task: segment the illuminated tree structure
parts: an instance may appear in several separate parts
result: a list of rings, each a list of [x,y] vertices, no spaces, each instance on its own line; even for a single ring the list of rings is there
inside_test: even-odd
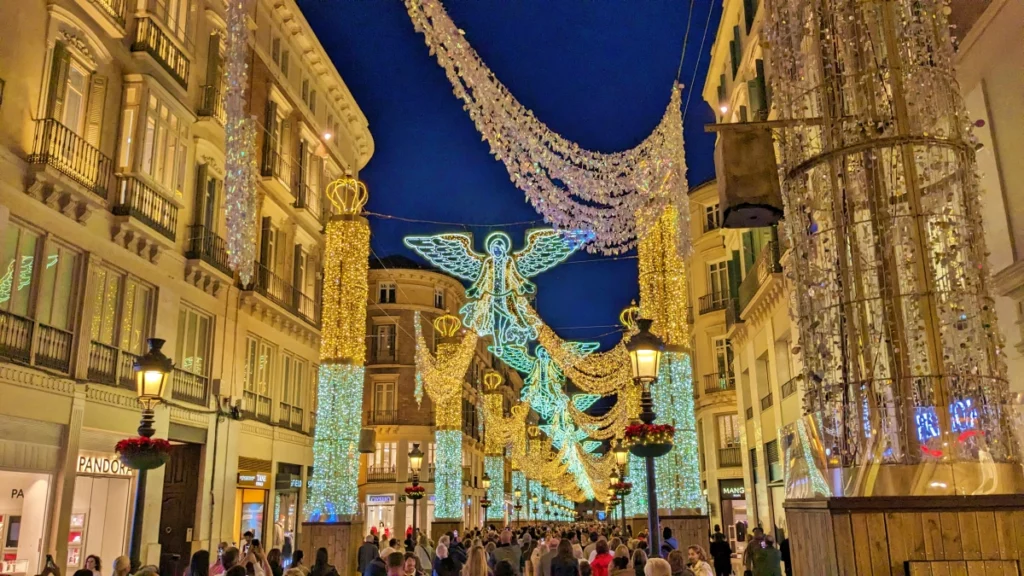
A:
[[[471,234],[453,233],[405,238],[405,244],[446,272],[473,283],[466,293],[469,300],[460,311],[465,325],[481,336],[493,336],[495,352],[499,354],[506,345],[523,347],[536,338],[542,322],[530,306],[528,298],[537,288],[529,279],[555,266],[580,248],[589,236],[582,233],[560,232],[548,229],[527,230],[525,248],[513,253],[510,236],[502,232],[493,232],[485,238],[485,254],[474,252]]]
[[[433,321],[434,330],[439,337],[435,355],[431,353],[423,337],[420,317],[417,312],[414,322],[417,342],[416,357],[417,372],[423,383],[425,391],[434,404],[436,429],[435,436],[435,517],[439,519],[461,519],[463,515],[462,504],[462,419],[461,404],[464,377],[474,353],[478,338],[474,331],[466,331],[460,336],[461,323],[457,317],[447,314],[440,316]]]
[[[485,471],[491,480],[486,497],[493,503],[504,502],[504,479],[505,449],[511,442],[511,437],[515,430],[522,428],[525,423],[525,414],[522,406],[515,406],[515,410],[507,419],[504,414],[504,397],[500,390],[504,380],[500,373],[490,370],[483,376],[484,390],[485,459],[484,464]],[[487,509],[487,519],[500,520],[504,518],[504,506],[492,506]]]
[[[326,195],[334,206],[336,215],[327,223],[324,268],[322,324],[316,428],[314,442],[314,472],[309,484],[309,517],[311,521],[332,522],[357,512],[357,484],[359,469],[358,441],[360,436],[365,356],[365,333],[370,229],[367,220],[359,215],[367,200],[367,189],[361,182],[351,178],[345,178],[329,184]]]
[[[655,460],[658,503],[660,507],[671,509],[706,509],[700,478],[698,458],[688,315],[688,288],[685,261],[677,251],[680,217],[675,207],[667,207],[654,227],[639,241],[640,317],[652,319],[652,331],[666,343],[659,377],[652,388],[657,424],[672,424],[676,430],[673,447],[670,453]]]

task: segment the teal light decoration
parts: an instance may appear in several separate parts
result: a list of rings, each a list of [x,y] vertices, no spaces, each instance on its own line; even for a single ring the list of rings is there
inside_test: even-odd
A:
[[[362,420],[362,405],[364,374],[364,367],[348,364],[322,364],[319,369],[317,423],[313,448],[313,475],[309,482],[307,504],[311,521],[328,522],[340,521],[341,517],[355,514],[358,509],[358,480],[360,457],[358,446]]]
[[[503,520],[505,511],[504,456],[485,456],[484,463],[484,469],[490,480],[490,485],[487,491],[486,497],[493,503],[487,510],[487,519],[492,520]]]
[[[536,292],[536,287],[529,279],[559,264],[583,246],[592,237],[591,233],[558,231],[550,229],[535,229],[526,231],[524,248],[512,253],[512,240],[505,232],[493,232],[484,239],[485,254],[474,252],[472,235],[464,233],[449,233],[430,236],[409,236],[403,242],[433,264],[448,273],[473,283],[465,293],[469,300],[460,311],[464,326],[475,331],[481,336],[493,336],[495,353],[500,356],[506,346],[513,345],[525,348],[529,342],[536,339],[542,322],[530,305],[528,297]]]
[[[520,519],[524,519],[528,518],[526,511],[529,502],[527,486],[525,473],[518,470],[513,470],[511,478],[512,480],[512,492],[519,490],[521,495],[519,501],[514,501],[512,505],[519,504],[523,506],[519,514]]]
[[[462,519],[463,515],[462,470],[462,430],[437,430],[435,434],[435,518],[442,519]]]
[[[646,517],[648,513],[646,471],[646,465],[644,459],[630,453],[627,465],[627,470],[625,476],[625,481],[632,484],[632,490],[630,494],[626,496],[626,507],[628,516],[641,516]]]
[[[693,392],[692,366],[689,354],[681,352],[665,352],[662,359],[660,374],[652,389],[657,424],[672,424],[676,429],[672,450],[669,454],[655,459],[657,492],[659,507],[671,509],[691,509],[708,510],[700,481],[699,458]]]

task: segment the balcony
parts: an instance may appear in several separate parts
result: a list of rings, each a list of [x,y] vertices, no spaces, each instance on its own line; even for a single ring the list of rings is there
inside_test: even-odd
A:
[[[197,116],[201,118],[212,118],[218,121],[223,126],[226,122],[226,114],[224,106],[224,93],[219,84],[215,85],[207,85],[200,86],[200,104],[197,110]]]
[[[774,402],[773,397],[773,393],[769,392],[765,397],[761,398],[761,410],[765,411],[772,406]]]
[[[32,336],[34,329],[34,324],[32,320],[6,312],[0,310],[0,356],[20,363],[29,364],[31,359]]]
[[[296,201],[294,205],[296,209],[304,210],[308,214],[313,217],[316,222],[321,223],[324,221],[323,206],[319,191],[315,189],[307,183],[301,178],[297,178],[294,184],[294,188],[296,195]]]
[[[255,272],[251,284],[241,287],[245,290],[255,291],[287,310],[298,316],[314,327],[319,327],[320,319],[320,303],[297,289],[263,265],[257,261],[254,267]]]
[[[111,212],[116,215],[134,217],[161,235],[174,242],[176,234],[178,207],[162,195],[135,177],[124,175],[118,175],[116,191],[115,204],[111,206]]]
[[[729,298],[728,292],[713,292],[699,298],[699,313],[702,315],[716,311],[725,309],[727,305]]]
[[[191,260],[198,259],[209,264],[229,277],[234,277],[229,264],[226,241],[203,225],[190,225],[188,229],[187,246],[185,254],[186,258]]]
[[[366,419],[367,425],[393,425],[398,423],[399,416],[397,410],[372,410],[367,412],[367,417]]]
[[[38,339],[35,354],[35,365],[59,371],[63,373],[69,373],[72,348],[74,339],[73,334],[70,332],[38,323]]]
[[[728,391],[735,391],[735,376],[730,373],[715,373],[711,374],[707,374],[703,376],[704,394],[711,394]]]
[[[738,307],[738,301],[734,298],[730,298],[726,303],[725,310],[726,314],[726,327],[727,331],[732,329],[735,326],[743,323]]]
[[[72,333],[56,328],[4,311],[0,311],[0,357],[19,363],[28,364],[61,372],[65,374],[69,374],[74,338]],[[32,349],[33,337],[36,340],[34,354]]]
[[[367,482],[381,482],[396,481],[396,470],[394,466],[370,466],[367,470]]]
[[[269,397],[245,390],[242,397],[241,411],[247,418],[261,421],[269,424],[271,421],[271,415],[272,401]]]
[[[171,378],[171,397],[175,400],[206,407],[209,401],[209,378],[174,367]]]
[[[132,391],[136,391],[136,385],[133,368],[134,364],[138,357],[133,354],[103,343],[92,341],[90,345],[89,358],[87,370],[87,379],[90,381]]]
[[[279,417],[278,422],[280,426],[299,432],[303,432],[303,424],[304,412],[302,408],[294,406],[284,402],[279,403]]]
[[[732,447],[728,448],[718,448],[718,464],[720,468],[729,468],[742,466],[742,462],[741,449],[738,447]]]
[[[771,241],[764,246],[753,265],[740,284],[738,292],[738,310],[742,313],[753,299],[760,287],[764,284],[775,274],[781,274],[782,270],[780,259],[779,243],[775,241]]]
[[[137,27],[135,40],[131,45],[132,52],[146,52],[156,60],[182,87],[187,89],[190,63],[182,50],[181,51],[151,16],[137,17]]]
[[[125,8],[126,4],[125,0],[89,0],[89,3],[97,8],[106,16],[120,27],[122,35],[126,23],[125,18]]]
[[[800,378],[799,376],[793,378],[782,384],[781,389],[781,395],[783,399],[784,399],[796,393],[798,388],[798,382]]]
[[[32,154],[27,158],[30,164],[49,166],[102,199],[107,199],[112,171],[112,160],[73,131],[52,118],[36,121]]]

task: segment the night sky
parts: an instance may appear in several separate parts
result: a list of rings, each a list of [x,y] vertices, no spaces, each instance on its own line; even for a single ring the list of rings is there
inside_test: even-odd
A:
[[[553,130],[589,149],[610,153],[635,146],[657,125],[664,111],[677,70],[689,18],[691,22],[682,69],[685,108],[684,129],[690,187],[713,178],[713,136],[702,129],[714,116],[700,97],[721,9],[720,2],[708,0],[687,1],[565,0],[447,0],[445,8],[487,64],[518,99]],[[480,252],[483,238],[492,229],[505,229],[519,246],[524,229],[544,224],[509,178],[502,163],[493,159],[443,73],[412,26],[401,0],[299,0],[299,5],[369,121],[376,152],[360,175],[371,191],[367,211],[410,219],[435,221],[441,224],[416,223],[371,216],[372,250],[378,257],[401,254],[423,261],[402,245],[403,236],[461,230],[473,232]],[[566,339],[600,339],[605,348],[617,342],[618,312],[638,296],[636,253],[617,259],[581,254],[537,278],[537,305],[542,318]],[[713,11],[702,49],[701,44],[709,9]],[[526,221],[535,224],[491,225]]]

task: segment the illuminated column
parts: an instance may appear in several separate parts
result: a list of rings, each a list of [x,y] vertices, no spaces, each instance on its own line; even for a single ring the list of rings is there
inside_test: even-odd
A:
[[[503,395],[501,391],[502,375],[495,371],[489,371],[483,376],[484,388],[485,459],[484,464],[485,473],[491,478],[486,497],[492,504],[487,510],[487,520],[504,520],[504,450],[509,440],[503,412]]]
[[[366,188],[359,180],[345,178],[329,184],[326,195],[336,209],[336,215],[327,223],[324,269],[322,320],[317,419],[313,449],[314,471],[310,481],[307,514],[311,522],[335,522],[358,512],[357,485],[359,470],[358,442],[360,433],[365,355],[365,332],[370,229],[367,220],[359,215],[368,198]]]
[[[417,343],[416,360],[418,374],[422,379],[425,391],[432,401],[435,409],[435,514],[437,529],[452,523],[461,523],[463,516],[462,475],[462,420],[461,405],[464,377],[474,353],[478,338],[474,331],[465,331],[460,337],[461,321],[448,313],[433,320],[433,326],[439,338],[435,354],[431,354],[423,336],[418,312],[415,318],[415,326]]]
[[[672,452],[655,460],[659,508],[706,510],[700,479],[690,349],[686,265],[677,248],[681,222],[676,207],[669,207],[663,213],[656,224],[639,243],[640,316],[653,320],[652,331],[665,341],[666,351],[662,359],[660,376],[651,389],[658,424],[673,424],[676,430]],[[646,498],[641,496],[644,491],[634,484],[634,502]]]

